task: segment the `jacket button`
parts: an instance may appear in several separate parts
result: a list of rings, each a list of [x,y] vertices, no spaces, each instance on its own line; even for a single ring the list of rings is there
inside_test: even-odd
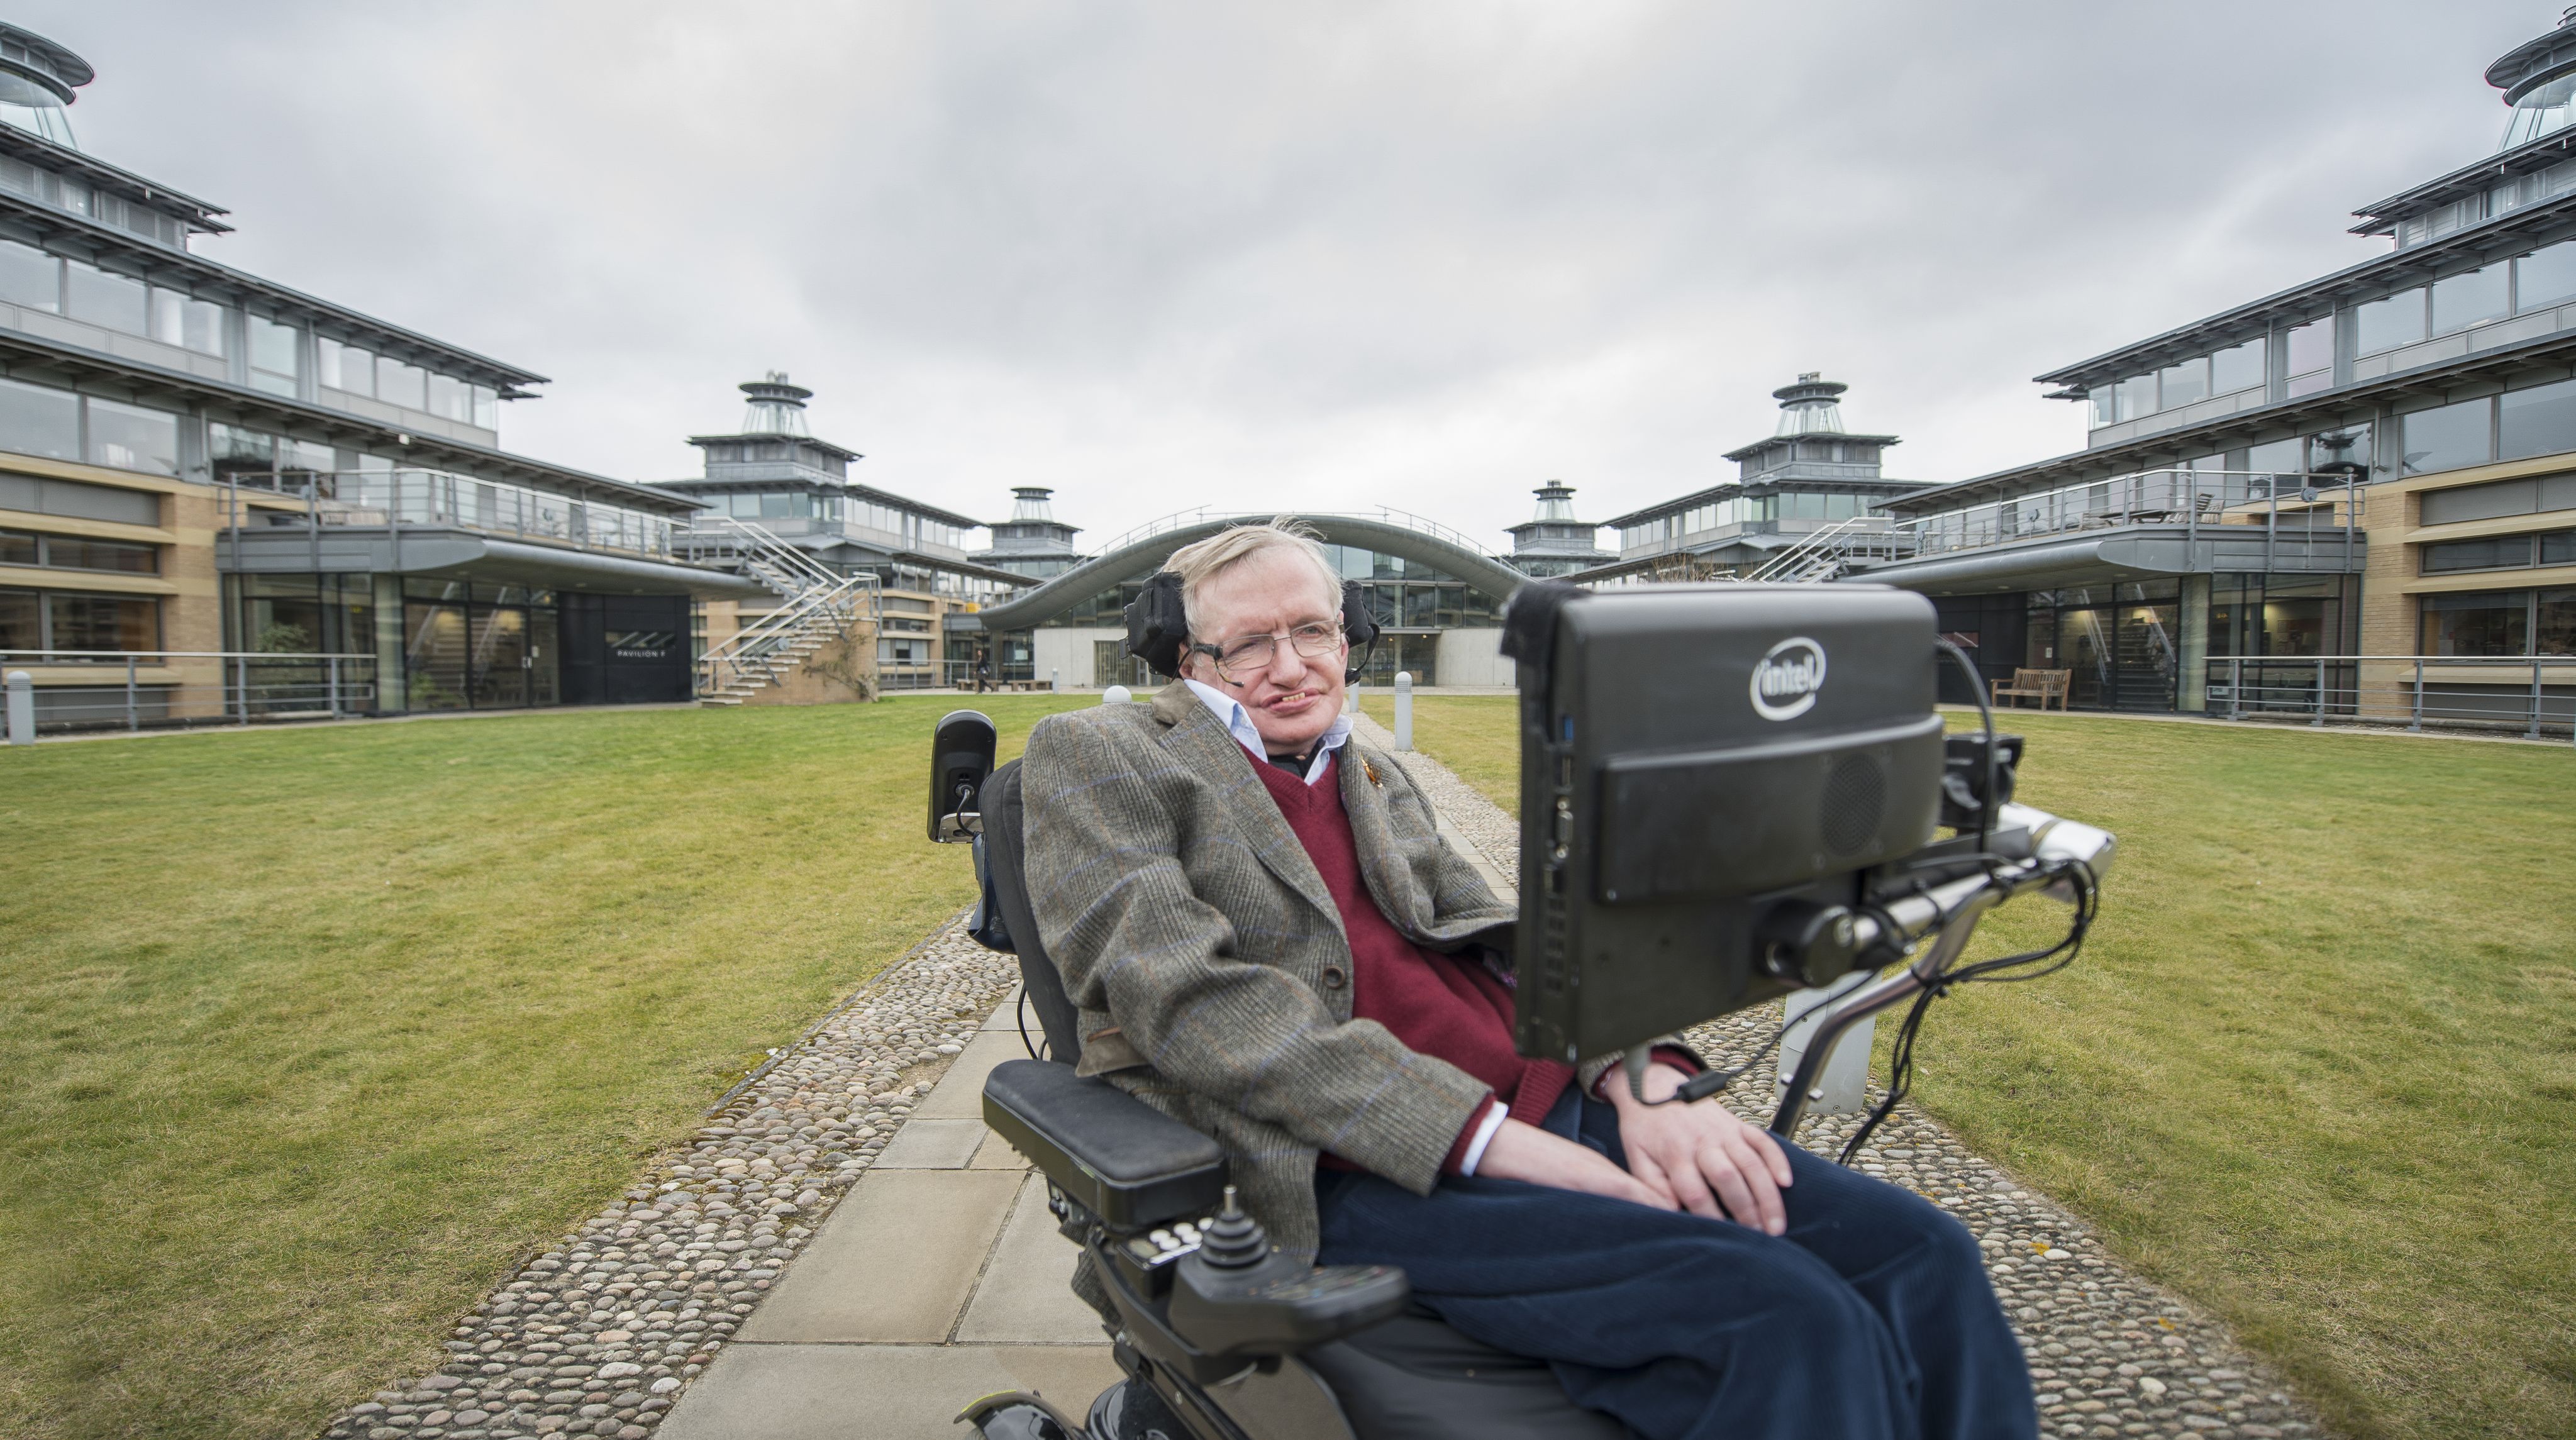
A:
[[[1322,970],[1321,979],[1324,987],[1331,990],[1337,990],[1343,987],[1347,979],[1346,973],[1341,966],[1328,965]]]

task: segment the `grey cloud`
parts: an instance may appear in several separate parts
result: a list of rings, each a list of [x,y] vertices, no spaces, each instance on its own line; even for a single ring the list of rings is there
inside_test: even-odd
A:
[[[2368,255],[2343,212],[2485,151],[2504,118],[2478,69],[2557,18],[2549,6],[1832,4],[1083,4],[228,6],[46,1],[18,12],[101,67],[74,114],[88,149],[236,209],[243,230],[208,253],[557,376],[546,398],[508,412],[507,442],[546,458],[646,479],[690,470],[684,434],[732,424],[731,383],[775,365],[817,388],[819,428],[865,452],[873,481],[978,514],[999,512],[1011,484],[1058,484],[1061,513],[1101,535],[1185,504],[1401,505],[1499,542],[1538,481],[1562,475],[1600,515],[1722,477],[1721,452],[1770,429],[1768,390],[1805,368],[1853,382],[1850,419],[1907,435],[1893,468],[1928,481],[1976,473],[2080,444],[2072,408],[2040,401],[2028,375]]]

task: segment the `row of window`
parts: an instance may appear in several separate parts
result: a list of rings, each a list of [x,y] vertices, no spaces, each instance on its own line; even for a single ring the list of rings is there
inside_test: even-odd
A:
[[[178,416],[168,412],[10,380],[0,380],[0,435],[14,452],[173,477],[179,474]]]
[[[0,301],[219,357],[228,355],[231,307],[0,239]],[[326,337],[316,337],[318,384],[488,429],[498,428],[496,391]],[[303,364],[302,333],[295,325],[248,313],[243,329],[248,377],[253,388],[292,399],[300,396]]]
[[[2576,564],[2576,529],[2551,532],[2484,538],[2428,544],[2422,547],[2420,573],[2430,574]]]
[[[1857,494],[1801,491],[1754,497],[1740,495],[1620,528],[1622,549],[1663,543],[1727,526],[1754,522],[1788,520],[1841,520],[1870,514],[1872,498]]]
[[[145,574],[158,574],[158,549],[154,546],[0,529],[0,565],[8,565]]]
[[[2402,416],[2403,474],[2424,474],[2498,461],[2576,451],[2576,379],[2512,391]]]
[[[2394,231],[2397,248],[2409,248],[2482,222],[2576,190],[2576,161],[2567,161],[2544,170],[2504,180],[2483,193],[2466,197],[2399,222]],[[2560,80],[2525,98],[2512,113],[2501,149],[2512,148],[2566,124],[2569,80]]]
[[[859,497],[801,491],[761,492],[735,490],[701,497],[714,507],[715,513],[748,519],[816,519],[829,523],[854,525],[898,536],[918,535],[920,543],[962,550],[966,533],[964,529]]]
[[[2365,357],[2510,317],[2576,301],[2576,241],[2567,241],[2506,261],[2364,303],[2352,311],[2355,357]],[[2260,388],[2266,384],[2267,341],[2261,338],[2093,389],[2092,424],[2097,427],[2176,409],[2210,398]],[[2338,317],[2327,316],[2284,332],[2284,373],[2291,399],[2330,387]]]
[[[2423,596],[2419,653],[2428,656],[2473,657],[2576,656],[2576,589],[2540,589]]]
[[[94,189],[84,181],[14,159],[0,158],[0,190],[44,203],[150,239],[174,249],[184,249],[185,226],[175,217]],[[36,113],[61,116],[55,107],[40,107]],[[57,142],[70,145],[67,135]]]
[[[156,598],[59,591],[0,589],[0,651],[154,651],[160,647],[160,606]]]
[[[1864,464],[1876,464],[1880,461],[1881,447],[1875,444],[1812,440],[1785,446],[1777,446],[1756,457],[1748,468],[1758,472],[1782,467],[1794,461]]]

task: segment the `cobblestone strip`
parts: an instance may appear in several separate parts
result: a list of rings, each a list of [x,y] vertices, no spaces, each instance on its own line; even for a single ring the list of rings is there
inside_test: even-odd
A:
[[[959,1053],[1018,978],[1014,959],[979,948],[953,920],[711,1117],[690,1145],[658,1161],[622,1197],[532,1260],[463,1319],[445,1345],[452,1358],[431,1375],[402,1380],[342,1413],[323,1432],[333,1440],[508,1440],[522,1436],[597,1435],[643,1440],[754,1307],[852,1181],[866,1170],[947,1061]]]
[[[2024,1345],[2047,1433],[2069,1437],[2196,1437],[2259,1440],[2324,1433],[2315,1413],[2230,1339],[2221,1323],[2128,1272],[2075,1216],[1966,1150],[1954,1136],[1910,1106],[1900,1106],[1855,1159],[1856,1168],[1924,1194],[1956,1215],[1979,1237],[1993,1282]],[[1401,757],[1407,772],[1456,827],[1506,874],[1517,874],[1518,823],[1438,762],[1417,752]],[[1781,1021],[1776,1002],[1697,1027],[1687,1037],[1711,1063],[1730,1068],[1750,1059]],[[1766,1066],[1720,1097],[1740,1115],[1756,1124],[1767,1123],[1777,1082]],[[1827,1158],[1838,1156],[1862,1117],[1811,1117],[1796,1136],[1802,1146]],[[1364,716],[1358,726],[1374,742],[1391,747],[1392,735]],[[1937,1012],[1926,1024],[1927,1044],[1939,1044]],[[1871,1105],[1885,1093],[1873,1084]]]

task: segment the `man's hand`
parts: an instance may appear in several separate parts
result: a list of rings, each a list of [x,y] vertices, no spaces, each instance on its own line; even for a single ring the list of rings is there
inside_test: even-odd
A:
[[[1649,1186],[1590,1148],[1509,1117],[1500,1124],[1477,1163],[1476,1174],[1624,1199],[1668,1211],[1679,1208],[1669,1195]]]
[[[1774,1236],[1785,1232],[1785,1211],[1779,1190],[1792,1184],[1792,1171],[1774,1136],[1739,1119],[1712,1098],[1693,1103],[1641,1104],[1631,1096],[1624,1072],[1614,1069],[1601,1081],[1619,1114],[1621,1139],[1632,1175],[1665,1197],[1667,1208],[1680,1208],[1713,1218],[1723,1215]],[[1671,1066],[1650,1065],[1642,1083],[1648,1100],[1661,1100],[1675,1093],[1685,1077]]]

